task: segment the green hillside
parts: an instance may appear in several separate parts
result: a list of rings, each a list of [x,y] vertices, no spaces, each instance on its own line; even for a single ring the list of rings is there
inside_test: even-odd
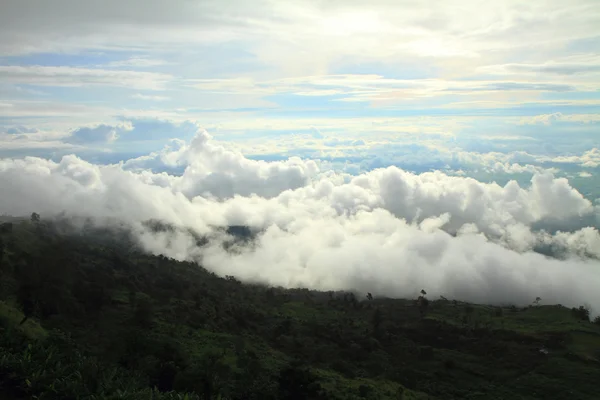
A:
[[[289,290],[240,283],[235,277],[220,278],[196,264],[145,254],[137,249],[127,232],[116,229],[87,228],[73,232],[56,222],[5,219],[0,230],[0,399],[415,399],[598,399],[600,376],[600,325],[590,322],[585,308],[571,309],[557,305],[497,307],[463,303],[451,299],[405,300],[379,298],[376,294],[319,292],[302,289]]]

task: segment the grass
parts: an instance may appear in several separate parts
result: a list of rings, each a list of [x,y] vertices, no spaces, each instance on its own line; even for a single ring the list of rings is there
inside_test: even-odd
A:
[[[3,301],[0,301],[0,329],[15,329],[22,333],[23,335],[32,340],[37,340],[44,339],[47,335],[46,330],[39,325],[39,323],[31,319],[29,319],[21,325],[20,324],[24,316],[19,310]]]

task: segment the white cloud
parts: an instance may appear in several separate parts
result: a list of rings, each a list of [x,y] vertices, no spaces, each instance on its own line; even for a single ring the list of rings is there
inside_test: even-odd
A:
[[[5,132],[9,134],[22,134],[37,133],[39,129],[35,128],[30,128],[23,126],[16,126],[8,128],[7,128]]]
[[[248,78],[214,79],[199,79],[189,80],[192,86],[204,92],[214,93],[241,94],[291,94],[303,96],[325,96],[340,95],[345,97],[338,98],[334,101],[373,101],[378,102],[394,100],[405,100],[438,96],[458,95],[462,96],[471,95],[479,96],[507,92],[563,92],[576,90],[576,86],[551,81],[545,82],[488,80],[482,79],[457,80],[443,79],[394,79],[372,74],[345,74],[335,75],[307,76],[272,80],[258,81]]]
[[[596,148],[586,151],[582,155],[562,156],[552,158],[552,161],[558,163],[568,163],[579,164],[584,167],[597,168],[600,164],[600,149]]]
[[[123,67],[132,68],[148,68],[152,67],[168,65],[169,63],[163,60],[155,59],[140,57],[132,57],[124,60],[114,61],[107,64],[106,63],[106,67],[117,68]]]
[[[83,87],[90,86],[116,86],[136,89],[157,90],[163,90],[166,84],[174,78],[170,75],[161,73],[83,68],[60,66],[34,66],[0,65],[0,82],[6,83],[51,86]]]
[[[411,1],[396,3],[376,1],[367,5],[359,2],[328,2],[306,1],[301,4],[260,1],[250,4],[240,1],[231,1],[229,8],[216,1],[183,3],[176,7],[169,7],[157,0],[121,2],[110,0],[98,5],[66,0],[57,0],[51,7],[42,0],[6,0],[1,20],[3,37],[13,39],[3,44],[3,50],[13,52],[44,48],[50,45],[68,47],[80,45],[103,47],[133,46],[132,41],[139,47],[146,47],[150,44],[196,43],[205,40],[207,36],[214,41],[250,38],[267,42],[257,49],[266,58],[287,43],[292,51],[313,47],[319,40],[326,45],[321,53],[332,52],[334,57],[348,52],[352,46],[372,57],[389,57],[409,53],[426,56],[450,55],[471,56],[488,50],[498,51],[535,45],[542,49],[571,40],[592,38],[597,31],[598,11],[593,0],[582,0],[571,2],[569,8],[555,2],[523,5],[515,1],[483,5],[479,2],[467,0],[444,2],[432,10],[427,4]],[[471,18],[468,11],[477,8],[478,18]],[[71,37],[73,32],[79,32],[79,37]],[[66,8],[70,11],[67,16],[62,12]],[[275,38],[271,33],[275,31],[279,33]]]
[[[67,0],[56,0],[51,7],[43,0],[6,0],[0,20],[0,52],[10,55],[41,53],[92,53],[118,51],[125,59],[104,63],[101,68],[30,66],[5,66],[6,82],[84,86],[111,85],[152,89],[172,88],[186,95],[170,97],[191,107],[201,102],[210,106],[240,102],[252,107],[273,106],[261,98],[273,93],[311,96],[310,101],[331,101],[333,107],[359,107],[364,102],[380,107],[402,104],[414,108],[434,105],[447,108],[495,108],[524,103],[550,106],[598,104],[596,99],[575,99],[566,92],[597,90],[598,49],[594,40],[599,34],[600,16],[594,0],[578,0],[566,5],[550,2],[523,5],[515,1],[483,5],[475,0],[448,1],[433,8],[429,4],[413,1],[394,3],[379,0],[373,3],[304,1],[298,4],[267,0],[249,3],[231,0],[225,8],[217,1],[186,2],[171,8],[157,0],[119,2],[110,0],[98,5]],[[195,96],[175,84],[174,75],[201,89]],[[120,68],[140,69],[154,67],[170,71],[170,75],[139,71],[124,71]],[[546,92],[564,93],[549,100],[540,100]],[[468,18],[472,9],[477,9],[478,18]],[[562,73],[560,83],[555,79],[558,72]],[[356,72],[358,65],[366,74]]]
[[[288,161],[276,162],[255,161],[244,158],[241,153],[226,149],[221,146],[211,143],[211,137],[204,131],[200,131],[188,145],[178,141],[174,142],[175,147],[170,146],[160,153],[129,160],[123,164],[124,168],[136,170],[161,167],[165,166],[170,168],[185,167],[183,174],[179,177],[173,179],[173,186],[189,197],[193,197],[197,195],[214,196],[218,198],[227,198],[237,195],[247,196],[255,194],[265,197],[273,197],[286,190],[298,188],[307,184],[318,172],[317,164],[313,161],[303,161],[294,157]]]
[[[593,218],[596,211],[590,202],[569,185],[568,180],[555,178],[550,174],[536,174],[527,189],[512,181],[505,186],[482,183],[470,178],[452,177],[439,172],[415,175],[393,167],[373,171],[353,178],[317,169],[309,162],[294,160],[283,162],[259,162],[246,159],[239,153],[227,150],[212,142],[209,136],[201,132],[190,144],[174,141],[172,149],[125,165],[96,166],[69,155],[57,163],[37,158],[0,160],[0,185],[5,189],[0,194],[0,212],[21,215],[36,211],[48,216],[65,210],[72,214],[115,219],[138,227],[139,237],[148,250],[182,258],[201,260],[206,267],[219,273],[286,286],[306,286],[323,289],[358,289],[396,296],[409,296],[424,286],[431,293],[473,301],[529,303],[532,297],[540,296],[550,302],[577,305],[586,301],[596,307],[600,306],[598,262],[585,257],[598,257],[598,231],[592,228],[550,236],[531,227],[549,221],[555,226],[568,225],[582,217]],[[212,226],[245,224],[261,231],[254,248],[242,248],[235,254],[225,252],[217,242],[203,249],[194,247],[190,239],[181,233],[167,248],[165,239],[143,230],[139,223],[150,218],[157,218],[213,236]],[[186,170],[181,177],[141,170],[155,163],[184,166]],[[563,249],[566,260],[548,259],[530,250],[541,243]],[[444,231],[458,233],[455,238]]]
[[[156,101],[166,101],[170,99],[169,97],[163,96],[147,95],[136,93],[138,94],[132,95],[132,98],[141,100]]]
[[[555,122],[589,123],[600,122],[600,114],[565,114],[558,112],[554,113],[548,114],[542,114],[530,117],[525,117],[520,119],[520,124],[529,125],[527,124],[533,125],[537,124],[550,125]]]
[[[70,143],[81,144],[104,143],[109,143],[117,140],[122,133],[133,130],[131,123],[126,123],[116,126],[102,124],[90,127],[81,127],[76,129],[71,132],[70,136],[66,141]]]
[[[539,63],[514,63],[508,64],[487,66],[478,68],[479,71],[502,75],[529,74],[539,76],[540,74],[559,75],[595,74],[600,73],[600,55],[592,53],[590,54],[579,54],[561,58],[560,60],[552,60]]]

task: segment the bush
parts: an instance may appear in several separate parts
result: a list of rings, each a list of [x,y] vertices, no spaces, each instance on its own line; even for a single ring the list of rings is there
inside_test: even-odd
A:
[[[590,310],[585,306],[580,306],[579,308],[575,308],[575,307],[571,310],[574,317],[580,320],[587,321],[589,322],[590,318],[589,317]]]
[[[448,359],[444,361],[444,366],[445,368],[450,370],[455,368],[456,364],[455,364],[454,360],[450,359]]]
[[[421,360],[426,361],[433,359],[434,355],[434,352],[432,347],[428,346],[424,346],[419,348],[419,357]]]
[[[374,390],[372,386],[363,384],[362,383],[359,387],[359,396],[362,398],[367,398],[372,394]]]

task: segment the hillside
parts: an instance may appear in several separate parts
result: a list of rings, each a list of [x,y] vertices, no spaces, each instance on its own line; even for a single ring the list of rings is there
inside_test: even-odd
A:
[[[218,277],[196,264],[141,253],[126,231],[91,228],[74,231],[51,221],[5,219],[0,228],[0,393],[8,399],[102,399],[546,399],[597,399],[600,376],[600,325],[590,322],[586,308],[571,309],[558,305],[534,305],[524,308],[469,304],[449,299],[431,299],[424,301],[379,298],[376,294],[281,289],[242,283],[234,277]],[[244,237],[250,234],[239,227],[228,230]]]

